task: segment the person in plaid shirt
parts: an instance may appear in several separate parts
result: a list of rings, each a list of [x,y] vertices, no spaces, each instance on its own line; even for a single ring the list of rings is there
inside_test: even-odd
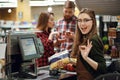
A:
[[[78,18],[74,15],[75,9],[75,5],[73,1],[68,1],[70,0],[66,1],[63,9],[63,15],[64,17],[56,22],[56,26],[55,26],[57,31],[61,34],[60,35],[58,39],[59,43],[59,47],[57,51],[58,52],[62,51],[67,50],[71,51],[72,46],[74,37],[75,30],[77,22],[76,19]]]
[[[54,16],[53,15],[55,14],[46,12],[41,12],[41,14],[40,14],[37,26],[36,30],[38,30],[38,32],[36,32],[37,37],[40,38],[43,44],[44,48],[44,52],[43,56],[37,59],[36,60],[37,67],[45,66],[49,65],[48,58],[48,57],[52,56],[55,52],[54,51],[54,44],[52,40],[53,39],[53,35],[54,35],[58,34],[54,32],[55,33],[51,32],[52,27],[53,29],[54,23]]]

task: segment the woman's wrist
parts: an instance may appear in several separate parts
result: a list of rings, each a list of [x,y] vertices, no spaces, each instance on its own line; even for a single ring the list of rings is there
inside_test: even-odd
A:
[[[50,34],[48,39],[51,40],[52,40],[53,36],[52,32],[51,34]]]
[[[90,57],[86,56],[82,58],[86,61],[90,60],[89,59],[89,58]]]
[[[88,63],[91,61],[91,58],[87,57],[83,59]]]

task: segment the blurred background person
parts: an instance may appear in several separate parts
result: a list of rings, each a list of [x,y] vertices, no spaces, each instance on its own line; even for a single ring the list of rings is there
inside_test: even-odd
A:
[[[72,46],[74,37],[74,34],[76,26],[76,21],[77,17],[74,15],[75,9],[75,5],[73,1],[71,1],[67,0],[64,5],[63,12],[63,18],[58,20],[56,23],[56,27],[55,25],[57,32],[58,30],[59,34],[58,41],[59,41],[58,45],[59,47],[58,48],[58,52],[61,51],[67,50],[71,51]]]
[[[41,12],[40,17],[39,15],[38,23],[36,29],[37,31],[41,31],[36,33],[36,34],[38,38],[40,38],[43,44],[44,48],[44,53],[42,57],[37,59],[36,60],[37,65],[38,67],[45,66],[49,65],[48,58],[49,57],[55,53],[54,50],[53,35],[58,34],[54,32],[51,32],[51,30],[54,26],[54,14],[53,13],[45,12]]]

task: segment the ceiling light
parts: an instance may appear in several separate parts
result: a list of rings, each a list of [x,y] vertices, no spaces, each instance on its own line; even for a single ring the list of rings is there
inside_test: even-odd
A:
[[[52,7],[48,7],[48,12],[52,12]]]
[[[11,13],[13,11],[10,9],[8,9],[8,13]]]

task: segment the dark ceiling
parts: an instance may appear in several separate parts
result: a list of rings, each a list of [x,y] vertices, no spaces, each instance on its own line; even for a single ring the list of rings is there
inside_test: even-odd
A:
[[[81,8],[89,8],[93,9],[96,13],[96,14],[101,15],[120,15],[120,0],[75,0],[76,3],[79,10],[81,10]]]

